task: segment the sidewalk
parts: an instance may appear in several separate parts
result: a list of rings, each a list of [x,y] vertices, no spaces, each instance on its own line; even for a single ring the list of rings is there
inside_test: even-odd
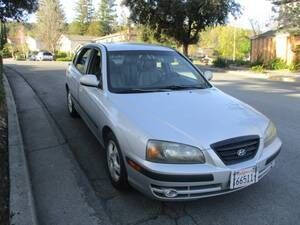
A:
[[[19,117],[19,122],[23,136],[24,146],[27,161],[29,169],[29,174],[33,193],[34,205],[36,212],[38,224],[48,225],[47,224],[63,225],[67,224],[78,225],[86,224],[91,225],[102,224],[107,225],[112,224],[104,211],[102,204],[96,196],[86,177],[84,175],[70,150],[64,138],[45,106],[38,98],[32,89],[21,76],[12,70],[6,69],[6,75],[10,84],[15,100],[17,108],[17,113]],[[14,225],[19,225],[19,222]]]
[[[232,66],[229,68],[224,68],[226,69],[208,66],[198,65],[201,69],[205,70],[209,70],[216,73],[228,73],[240,76],[245,76],[245,77],[261,79],[266,79],[275,81],[290,82],[300,82],[300,72],[293,73],[286,70],[274,71],[268,70],[267,69],[265,73],[257,73],[253,72],[249,69],[244,67],[236,67]]]

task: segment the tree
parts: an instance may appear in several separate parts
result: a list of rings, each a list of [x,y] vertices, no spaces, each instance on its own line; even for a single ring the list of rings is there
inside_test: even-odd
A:
[[[153,0],[124,0],[124,4],[130,9],[131,13],[130,17],[135,23],[149,26],[153,31],[155,36],[158,38],[163,34],[173,38],[181,45],[183,45],[184,54],[188,55],[188,45],[197,43],[199,37],[198,36],[199,32],[205,30],[206,27],[213,25],[225,23],[229,14],[236,16],[240,11],[240,5],[233,0],[171,0],[167,1]]]
[[[36,28],[37,32],[37,36],[38,36],[45,46],[46,49],[52,51],[50,52],[54,53],[57,47],[57,43],[59,38],[61,35],[64,28],[65,20],[64,14],[61,6],[59,2],[59,0],[41,0],[40,3],[39,9],[37,13],[37,24]]]
[[[272,0],[273,6],[274,4],[273,10],[277,13],[278,17],[276,19],[279,28],[287,31],[291,33],[300,34],[300,1],[298,0]]]
[[[78,0],[76,8],[77,15],[76,20],[77,24],[75,25],[79,27],[79,33],[77,34],[84,35],[88,29],[89,26],[92,21],[93,17],[94,11],[92,3],[92,0]]]
[[[175,48],[176,46],[177,48],[176,43],[172,38],[168,37],[165,35],[161,35],[159,39],[155,38],[152,31],[149,27],[141,25],[139,26],[138,26],[136,30],[137,30],[137,38],[139,41],[156,44],[161,44],[161,43],[167,46],[173,47]]]
[[[100,27],[100,22],[96,20],[95,20],[91,22],[87,30],[86,34],[92,36],[101,36],[102,34]]]
[[[5,45],[6,41],[7,30],[5,24],[0,22],[0,46],[3,47]]]
[[[6,42],[6,31],[4,23],[5,22],[9,19],[12,19],[20,21],[24,19],[27,15],[36,11],[38,3],[38,0],[28,0],[24,1],[16,0],[0,0],[0,52],[0,75],[2,71],[2,52],[4,45]]]
[[[253,34],[250,30],[228,26],[219,26],[213,27],[208,29],[200,34],[200,48],[210,48],[217,51],[218,55],[225,58],[232,58],[235,52],[236,59],[244,59],[248,57],[250,52],[250,36]],[[235,40],[235,45],[234,43],[234,32],[236,37]],[[234,52],[234,45],[236,50]]]
[[[8,20],[9,19],[11,19],[19,21],[23,20],[27,15],[36,11],[38,4],[38,0],[25,0],[0,0],[0,21],[4,22]]]
[[[100,26],[100,31],[102,36],[110,34],[113,32],[113,28],[115,24],[115,17],[116,17],[114,8],[115,6],[114,1],[112,0],[101,0],[98,11],[98,18]]]
[[[2,67],[3,64],[2,59],[2,53],[4,46],[6,42],[6,29],[5,24],[0,21],[0,82],[2,82],[2,72],[3,68]],[[2,97],[2,93],[0,93],[0,97]]]
[[[79,35],[81,34],[81,26],[79,22],[75,21],[74,21],[69,24],[68,25],[67,32],[68,34]]]
[[[28,34],[32,28],[32,25],[27,23],[11,22],[7,22],[6,24],[6,28],[7,38],[8,38],[14,43],[8,46],[11,53],[14,58],[17,56],[26,56],[28,52],[28,48],[25,42],[25,38],[26,34]]]
[[[261,25],[259,21],[254,19],[249,19],[249,22],[251,26],[252,30],[254,34],[254,35],[258,35],[262,33]]]

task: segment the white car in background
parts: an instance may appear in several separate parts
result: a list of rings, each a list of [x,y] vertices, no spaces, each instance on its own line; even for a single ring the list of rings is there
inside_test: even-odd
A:
[[[53,61],[53,55],[49,52],[39,52],[36,56],[36,60],[39,61]]]

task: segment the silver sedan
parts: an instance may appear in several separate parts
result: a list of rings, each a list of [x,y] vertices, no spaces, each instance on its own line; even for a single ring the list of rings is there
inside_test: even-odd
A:
[[[257,182],[270,171],[275,164],[275,159],[280,151],[282,143],[278,137],[274,124],[266,117],[248,105],[222,92],[211,84],[212,74],[208,72],[203,73],[184,56],[172,49],[166,47],[141,44],[90,44],[81,48],[68,68],[66,74],[66,86],[69,114],[75,118],[79,114],[96,137],[106,150],[107,166],[109,176],[113,185],[118,189],[126,188],[129,184],[151,197],[162,200],[187,200],[223,194],[239,190]]]

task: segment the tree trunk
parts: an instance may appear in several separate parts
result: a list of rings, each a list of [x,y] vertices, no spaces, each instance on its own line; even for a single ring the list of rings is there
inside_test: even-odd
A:
[[[188,57],[189,56],[188,53],[189,48],[189,44],[184,43],[183,46],[183,54]]]
[[[3,71],[3,62],[2,55],[0,52],[0,78],[1,78]],[[1,48],[1,50],[2,50],[2,49]],[[0,82],[1,82],[1,81],[0,80]]]

